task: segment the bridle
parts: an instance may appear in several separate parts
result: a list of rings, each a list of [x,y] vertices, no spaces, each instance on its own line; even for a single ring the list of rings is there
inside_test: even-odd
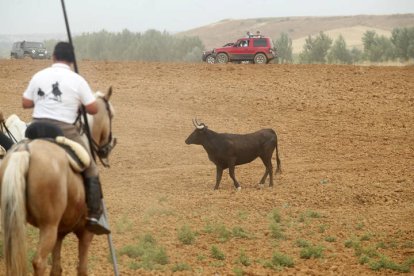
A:
[[[109,119],[109,134],[108,139],[106,143],[102,145],[99,145],[92,137],[92,144],[93,148],[92,149],[97,155],[100,161],[104,167],[110,167],[109,163],[105,160],[109,155],[112,150],[115,146],[117,142],[117,138],[113,138],[112,131],[112,124],[113,114],[111,111],[110,105],[108,100],[107,99],[103,97],[98,97],[100,98],[104,101],[106,110],[107,110],[108,115]]]
[[[110,153],[117,143],[117,139],[113,137],[112,132],[112,124],[113,114],[108,100],[104,97],[97,97],[104,101],[105,106],[109,119],[109,134],[108,139],[106,143],[102,145],[98,144],[91,135],[91,151],[97,155],[102,165],[107,168],[110,167],[109,162],[106,160]],[[85,130],[86,126],[82,120],[82,114],[80,111],[74,124],[78,124],[81,134],[86,132]]]

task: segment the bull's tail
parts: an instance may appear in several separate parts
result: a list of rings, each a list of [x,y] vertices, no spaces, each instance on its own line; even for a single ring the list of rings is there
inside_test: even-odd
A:
[[[26,151],[13,152],[8,160],[2,162],[7,162],[2,181],[1,194],[1,215],[3,235],[3,245],[6,267],[6,275],[10,276],[19,275],[26,275],[26,242],[25,234],[26,212],[25,196],[26,188],[26,174],[28,170],[30,154]]]
[[[281,167],[281,162],[279,156],[278,144],[277,135],[274,137],[276,137],[275,141],[276,157],[276,166],[275,175],[276,173],[280,173],[282,172]]]

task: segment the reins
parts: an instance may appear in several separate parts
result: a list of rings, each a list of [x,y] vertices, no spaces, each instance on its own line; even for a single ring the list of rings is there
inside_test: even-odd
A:
[[[93,151],[98,157],[101,163],[104,167],[110,167],[109,164],[103,161],[103,158],[107,157],[112,149],[113,148],[112,143],[113,140],[112,135],[112,114],[108,100],[103,97],[98,97],[104,101],[106,110],[109,118],[109,134],[108,139],[106,143],[102,145],[99,145],[91,136],[91,142],[92,146],[91,151]],[[81,134],[86,132],[85,130],[86,126],[83,122],[81,118],[82,118],[82,115],[80,111],[79,114],[74,124],[79,124],[79,127],[81,131]]]

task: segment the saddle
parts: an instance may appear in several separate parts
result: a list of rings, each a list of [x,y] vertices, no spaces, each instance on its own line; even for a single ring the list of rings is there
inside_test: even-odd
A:
[[[73,170],[80,173],[84,171],[90,165],[91,161],[90,156],[87,151],[83,146],[78,143],[63,136],[62,130],[58,127],[54,125],[48,123],[40,122],[34,122],[26,129],[25,136],[31,140],[38,139],[44,139],[54,143],[58,145],[65,150],[68,160],[70,165]]]

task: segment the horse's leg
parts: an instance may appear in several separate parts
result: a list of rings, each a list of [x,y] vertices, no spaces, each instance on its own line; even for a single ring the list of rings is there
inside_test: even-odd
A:
[[[57,240],[52,253],[52,267],[50,275],[53,276],[58,276],[62,275],[61,258],[61,252],[62,242],[65,236],[59,235],[58,234]]]
[[[55,225],[48,225],[39,227],[40,232],[39,237],[39,243],[37,248],[37,252],[32,262],[34,270],[34,275],[39,276],[43,276],[45,272],[47,263],[47,258],[49,254],[52,250],[55,245],[57,238],[57,224]]]
[[[87,269],[88,253],[91,242],[93,238],[93,234],[91,232],[87,231],[83,231],[78,234],[76,234],[78,238],[78,255],[79,259],[78,272],[78,276],[86,276],[87,274]]]

